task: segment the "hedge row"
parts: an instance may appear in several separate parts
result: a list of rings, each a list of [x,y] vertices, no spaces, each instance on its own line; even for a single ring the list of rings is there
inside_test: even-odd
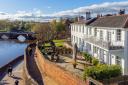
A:
[[[121,75],[121,67],[117,65],[99,65],[97,66],[87,67],[84,71],[83,78],[86,79],[86,77],[92,77],[93,79],[100,80],[109,79],[113,77],[116,77]]]

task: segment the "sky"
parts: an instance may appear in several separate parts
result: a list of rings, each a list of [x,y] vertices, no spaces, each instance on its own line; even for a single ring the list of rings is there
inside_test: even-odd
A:
[[[91,11],[93,14],[102,13],[106,13],[111,12],[113,13],[119,11],[119,9],[124,8],[125,8],[127,12],[128,8],[128,0],[0,0],[0,19],[4,19],[9,18],[14,19],[18,19],[25,18],[23,19],[43,18],[47,17],[68,16],[74,16],[79,14],[83,14],[87,11]]]

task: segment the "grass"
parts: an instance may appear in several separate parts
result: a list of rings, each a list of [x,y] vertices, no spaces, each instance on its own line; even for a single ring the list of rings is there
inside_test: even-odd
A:
[[[8,32],[5,30],[0,30],[0,32]]]
[[[53,40],[53,41],[57,47],[59,47],[63,46],[63,44],[65,40]],[[50,43],[46,43],[45,46],[50,46]]]

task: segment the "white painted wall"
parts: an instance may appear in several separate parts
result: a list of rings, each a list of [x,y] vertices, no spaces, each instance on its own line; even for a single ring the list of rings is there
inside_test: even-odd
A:
[[[128,75],[128,31],[125,31],[125,39],[124,46],[125,44],[124,49],[124,58],[122,59],[122,63],[123,73],[124,75]]]
[[[71,27],[71,35],[73,39],[72,43],[73,42],[74,43],[76,42],[81,49],[83,47],[83,50],[88,52],[99,59],[100,59],[100,55],[102,57],[103,55],[104,61],[105,63],[112,64],[116,64],[116,56],[114,55],[117,55],[123,58],[121,59],[122,63],[122,65],[121,63],[123,70],[123,74],[126,74],[124,75],[128,74],[128,33],[126,31],[122,30],[121,35],[122,33],[121,37],[121,41],[117,41],[117,38],[116,33],[117,35],[116,31],[117,33],[116,29],[118,28],[111,28],[113,29],[106,28],[91,27],[87,26],[84,24],[72,24]],[[103,31],[103,41],[108,41],[107,37],[108,38],[107,32],[111,32],[111,41],[114,46],[124,46],[124,50],[120,51],[114,50],[118,53],[122,53],[120,55],[116,54],[116,53],[111,51],[109,50],[104,49],[94,44],[90,43],[87,44],[86,40],[84,38],[85,35],[88,36],[94,36],[94,30],[96,28],[97,28],[97,36],[95,36],[97,39],[100,39],[100,31]],[[98,53],[94,53],[93,50],[94,52],[93,46],[97,46],[100,50],[99,49]],[[82,38],[80,39],[84,40],[84,46],[79,46],[81,45],[79,38]],[[89,50],[89,44],[91,44],[91,50]],[[91,35],[90,34],[90,28],[91,30]],[[74,38],[75,36],[75,40],[74,42]],[[79,30],[80,28],[81,30],[81,31]],[[84,26],[84,30],[83,28]]]

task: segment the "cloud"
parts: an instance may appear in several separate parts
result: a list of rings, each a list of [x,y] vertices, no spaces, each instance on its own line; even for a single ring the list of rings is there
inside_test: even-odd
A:
[[[100,4],[94,4],[89,6],[81,7],[71,10],[64,11],[53,14],[56,16],[58,15],[59,16],[63,16],[66,15],[64,16],[68,15],[66,16],[70,15],[71,16],[81,14],[85,14],[85,12],[89,11],[95,14],[98,13],[115,13],[119,11],[121,9],[126,9],[127,12],[128,10],[128,1],[123,1],[125,2],[107,2]]]
[[[23,20],[35,20],[39,21],[44,20],[50,20],[57,17],[64,17],[64,16],[68,17],[72,16],[76,16],[80,14],[83,14],[81,15],[85,14],[85,12],[89,11],[94,15],[96,15],[98,13],[104,13],[102,14],[111,13],[116,13],[121,9],[126,9],[127,12],[128,10],[128,1],[124,1],[120,2],[107,2],[99,4],[95,4],[88,6],[80,7],[75,9],[63,11],[52,13],[54,14],[45,14],[40,10],[35,8],[31,11],[27,12],[29,11],[18,11],[14,14],[7,14],[9,13],[0,12],[0,19],[7,19],[16,20],[14,19]],[[50,9],[51,8],[50,6],[46,7]]]
[[[49,6],[46,8],[50,9],[53,7]]]

